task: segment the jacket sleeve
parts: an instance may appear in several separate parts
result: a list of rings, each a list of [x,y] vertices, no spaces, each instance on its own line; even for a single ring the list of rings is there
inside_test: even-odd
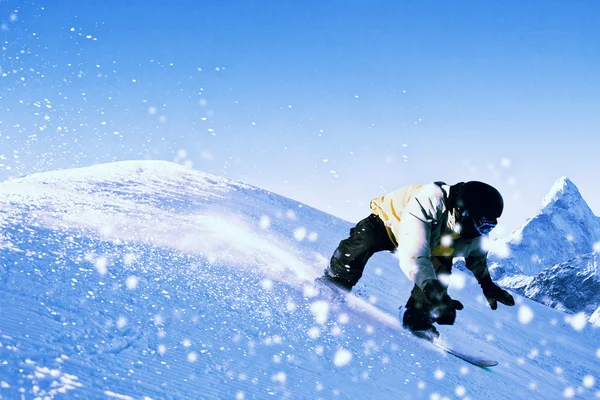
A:
[[[441,190],[436,187],[424,189],[409,201],[403,211],[401,220],[396,227],[391,228],[398,241],[398,255],[401,268],[408,278],[415,282],[418,287],[423,288],[423,283],[429,279],[436,279],[435,270],[431,260],[431,248],[430,240],[433,227],[441,219],[445,207]]]
[[[472,273],[478,281],[479,281],[489,275],[489,272],[487,262],[487,252],[481,248],[481,237],[477,242],[477,246],[465,259],[466,266]]]

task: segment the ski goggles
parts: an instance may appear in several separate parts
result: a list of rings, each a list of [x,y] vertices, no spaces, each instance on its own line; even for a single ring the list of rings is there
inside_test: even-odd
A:
[[[497,223],[497,219],[491,219],[484,217],[479,218],[472,216],[470,216],[468,210],[465,210],[460,214],[464,217],[469,217],[473,222],[475,228],[480,235],[484,235],[489,233],[496,227]]]

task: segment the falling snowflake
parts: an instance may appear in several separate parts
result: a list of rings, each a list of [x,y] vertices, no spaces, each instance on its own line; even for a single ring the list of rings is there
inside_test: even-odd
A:
[[[129,276],[126,281],[126,287],[130,290],[134,290],[137,288],[139,280],[136,276]]]
[[[278,382],[282,384],[285,384],[287,380],[287,377],[285,373],[283,372],[279,372],[271,377],[274,382]]]
[[[316,319],[317,323],[321,324],[325,324],[327,320],[329,311],[329,304],[325,301],[320,300],[312,303],[310,309]]]
[[[318,327],[314,327],[310,329],[309,328],[308,335],[311,339],[315,339],[319,337],[320,335],[320,330]]]
[[[587,324],[587,318],[585,314],[581,312],[573,316],[568,316],[567,318],[567,322],[571,325],[573,329],[577,331],[581,331],[584,329]]]
[[[595,378],[593,376],[589,375],[588,375],[583,378],[583,384],[586,388],[590,388],[594,386],[595,382]]]
[[[299,227],[301,228],[297,228],[294,232],[294,237],[297,241],[301,241],[305,238],[307,233],[307,229],[303,227]]]
[[[572,398],[575,396],[575,392],[574,388],[570,387],[568,387],[564,390],[563,395],[563,397],[568,398]]]
[[[127,318],[123,317],[119,317],[117,321],[117,327],[120,329],[124,328],[128,323],[128,322]]]
[[[96,269],[100,275],[106,275],[107,271],[107,267],[108,261],[106,257],[99,257],[95,262],[94,264]]]
[[[533,320],[534,316],[534,314],[532,310],[527,305],[523,305],[519,308],[518,315],[518,319],[520,323],[524,325],[528,324]]]
[[[442,370],[438,369],[434,372],[434,377],[439,380],[443,379],[445,375],[445,374]]]
[[[339,349],[336,353],[334,357],[334,365],[337,367],[342,367],[350,363],[350,362],[352,358],[352,353],[349,351],[345,349]]]
[[[271,290],[273,287],[273,281],[269,279],[263,279],[261,283],[261,287],[265,290]]]

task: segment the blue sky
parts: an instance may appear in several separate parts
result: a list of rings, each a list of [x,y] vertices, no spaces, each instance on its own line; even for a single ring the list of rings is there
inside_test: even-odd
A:
[[[600,142],[600,79],[596,71],[600,70],[600,3],[592,1],[507,1],[503,2],[429,1],[210,1],[128,1],[81,2],[59,1],[0,1],[2,55],[0,77],[0,180],[35,172],[118,160],[152,158],[179,161],[198,169],[263,187],[355,222],[368,214],[369,199],[413,182],[483,180],[496,186],[506,197],[505,230],[513,230],[536,212],[546,192],[561,175],[572,178],[596,214],[600,214],[600,196],[594,164]]]

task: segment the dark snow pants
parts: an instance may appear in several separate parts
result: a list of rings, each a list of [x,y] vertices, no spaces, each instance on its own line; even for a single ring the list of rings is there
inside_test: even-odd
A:
[[[325,273],[339,281],[350,290],[357,283],[362,276],[367,262],[372,255],[380,251],[394,251],[395,247],[390,238],[384,223],[377,215],[373,214],[358,222],[356,226],[350,229],[350,237],[341,241],[330,260],[330,264]],[[414,285],[409,299],[406,305],[406,309],[413,309],[418,314],[427,315],[431,306],[424,293],[418,286]],[[432,257],[432,262],[437,274],[450,274],[452,269],[452,257]]]
[[[371,256],[377,252],[386,250],[393,251],[395,247],[388,235],[388,233],[383,221],[376,214],[371,214],[366,218],[358,222],[356,226],[350,229],[350,237],[341,241],[331,258],[329,267],[326,271],[327,274],[343,282],[345,286],[352,287],[358,282],[362,275],[368,260]]]

